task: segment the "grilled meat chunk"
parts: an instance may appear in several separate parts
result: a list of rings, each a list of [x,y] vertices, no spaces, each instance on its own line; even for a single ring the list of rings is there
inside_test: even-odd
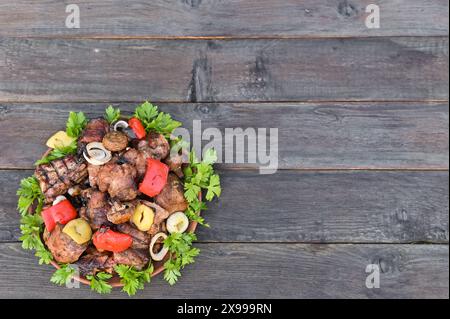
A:
[[[188,156],[189,155],[176,153],[177,154],[171,154],[166,158],[164,162],[169,166],[170,171],[173,171],[179,178],[183,178],[184,174],[183,173],[182,167],[183,163],[187,163],[188,161]]]
[[[147,138],[137,142],[136,148],[140,151],[144,153],[145,158],[151,158],[159,160],[166,158],[169,153],[170,147],[169,143],[163,135],[153,131],[148,133]]]
[[[88,173],[86,163],[79,161],[72,155],[69,155],[63,158],[55,160],[47,164],[43,164],[36,167],[35,174],[39,182],[40,187],[45,196],[45,202],[50,203],[59,195],[65,194],[69,188],[84,181],[87,177]]]
[[[79,245],[74,241],[66,234],[62,232],[63,226],[59,224],[57,224],[53,231],[47,236],[46,244],[56,261],[62,263],[72,263],[78,260],[81,255],[87,248],[87,244]]]
[[[109,132],[110,128],[108,123],[105,119],[101,118],[96,118],[98,119],[93,119],[88,122],[80,137],[79,141],[79,145],[84,145],[93,142],[101,142],[105,135],[105,134]]]
[[[82,256],[76,263],[80,270],[80,274],[84,276],[91,275],[95,275],[96,273],[101,271],[109,273],[113,273],[114,268],[113,268],[116,264],[112,255],[107,252],[99,252],[93,248],[87,250],[87,254]]]
[[[98,181],[98,173],[101,167],[102,166],[94,165],[89,163],[87,167],[89,179],[89,183],[91,187],[97,187]]]
[[[111,209],[107,213],[107,218],[111,223],[118,224],[122,224],[128,222],[131,218],[134,212],[136,205],[134,202],[131,202],[121,203],[117,201],[112,201],[112,205]]]
[[[187,209],[188,203],[184,196],[184,188],[182,183],[180,179],[173,173],[169,173],[167,183],[160,193],[155,198],[155,202],[159,205],[165,209],[171,214],[178,211],[183,211]]]
[[[150,259],[149,260],[149,255],[148,248],[144,250],[130,248],[122,252],[118,253],[114,253],[114,261],[118,264],[122,264],[132,266],[134,266],[136,269],[141,270],[147,265]]]
[[[146,157],[144,153],[134,148],[131,148],[125,152],[121,157],[119,161],[121,160],[126,163],[128,163],[136,167],[137,172],[137,176],[138,180],[142,180],[145,174],[146,170]]]
[[[111,205],[108,203],[106,194],[94,189],[90,188],[82,191],[81,195],[86,203],[87,203],[86,207],[82,207],[79,212],[81,217],[86,219],[94,230],[99,229],[103,225],[111,225],[107,218],[107,214],[111,209]]]
[[[136,168],[130,164],[124,164],[120,165],[115,163],[107,163],[100,168],[97,177],[98,186],[100,191],[104,192],[108,192],[111,198],[121,201],[130,201],[136,198],[138,193],[135,181],[137,174]]]
[[[130,235],[133,239],[132,245],[131,248],[140,249],[148,249],[149,247],[150,242],[151,238],[149,234],[145,232],[140,231],[128,223],[124,223],[124,224],[117,225],[116,229],[120,232]]]

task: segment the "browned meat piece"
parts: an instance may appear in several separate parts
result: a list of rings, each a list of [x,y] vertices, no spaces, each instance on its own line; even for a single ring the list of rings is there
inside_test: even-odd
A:
[[[93,142],[101,142],[106,133],[109,132],[109,125],[107,121],[102,118],[97,118],[99,119],[94,119],[90,120],[83,131],[79,140],[79,144],[87,144]]]
[[[128,222],[131,218],[134,212],[136,205],[134,202],[131,202],[121,203],[117,201],[112,201],[112,207],[110,211],[108,211],[107,215],[107,219],[111,222],[115,224],[122,224]]]
[[[63,159],[68,169],[68,175],[69,179],[72,183],[72,185],[82,183],[87,177],[88,176],[87,165],[84,161],[84,160],[77,162],[76,158],[73,156],[67,156]]]
[[[179,211],[183,211],[187,209],[188,203],[184,196],[184,188],[182,183],[180,179],[173,173],[169,173],[167,183],[161,192],[161,193],[156,196],[155,201],[157,204],[161,206],[169,212],[169,214]]]
[[[91,187],[96,187],[97,185],[98,177],[98,173],[101,167],[101,166],[96,165],[88,164],[87,168],[88,170],[89,179],[89,183]]]
[[[63,225],[57,224],[54,230],[50,234],[47,239],[46,244],[56,261],[62,263],[73,263],[78,260],[81,255],[87,248],[87,244],[79,245],[74,241],[66,234],[62,232]]]
[[[143,250],[133,249],[131,248],[119,253],[114,253],[114,261],[118,264],[122,264],[132,266],[134,266],[136,269],[141,270],[148,264],[149,260],[149,254],[148,249]]]
[[[73,155],[69,155],[63,158],[55,160],[50,163],[37,166],[35,171],[35,175],[39,182],[40,187],[46,198],[45,202],[48,203],[52,202],[57,196],[65,194],[70,187],[81,182],[86,178],[88,173],[86,164],[82,161],[78,162]]]
[[[160,206],[154,203],[147,201],[141,201],[141,203],[147,206],[152,208],[155,213],[153,224],[159,225],[162,222],[169,217],[170,213],[166,210]]]
[[[79,212],[80,216],[88,221],[90,225],[94,230],[99,228],[103,225],[111,225],[107,218],[107,213],[111,210],[111,206],[107,200],[106,194],[94,189],[90,188],[82,191],[81,195],[84,199],[87,204],[86,207],[82,207]]]
[[[103,139],[102,142],[105,148],[113,152],[118,152],[124,150],[128,145],[129,139],[127,135],[125,133],[117,131],[113,131],[106,134]]]
[[[171,154],[166,158],[164,162],[169,166],[170,171],[173,171],[180,179],[184,176],[182,168],[183,163],[187,163],[189,158],[185,155],[176,153],[177,154]]]
[[[137,150],[133,148],[131,148],[125,152],[121,157],[122,161],[133,165],[136,167],[138,176],[138,180],[140,180],[144,177],[146,170],[146,158],[144,154],[140,151]]]
[[[84,276],[89,275],[93,275],[101,271],[109,273],[112,273],[114,265],[116,264],[112,255],[107,252],[103,252],[101,253],[94,249],[88,249],[87,254],[81,257],[76,264],[79,268],[80,274]]]
[[[130,164],[123,164],[121,165],[113,163],[107,163],[101,167],[98,173],[98,178],[97,182],[100,191],[109,193],[112,198],[121,201],[130,201],[135,199],[138,193],[135,181],[137,174],[136,168]]]
[[[145,232],[142,232],[132,226],[128,223],[124,223],[124,224],[117,225],[116,229],[120,232],[130,235],[133,239],[132,248],[141,249],[148,249],[149,247],[150,241],[151,239],[149,234]]]
[[[170,147],[169,143],[163,135],[156,132],[149,132],[145,140],[140,140],[137,144],[137,149],[144,153],[145,158],[151,158],[159,160],[166,158],[169,153]]]

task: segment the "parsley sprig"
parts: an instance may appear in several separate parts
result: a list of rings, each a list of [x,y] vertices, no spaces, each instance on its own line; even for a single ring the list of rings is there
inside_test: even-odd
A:
[[[91,281],[90,282],[90,289],[100,294],[107,294],[111,292],[112,288],[112,286],[108,283],[107,279],[108,281],[112,276],[111,274],[104,272],[99,272],[94,275],[87,275],[86,278]]]
[[[22,215],[20,228],[22,236],[19,238],[22,242],[22,248],[28,250],[35,250],[35,256],[39,258],[39,264],[49,264],[53,258],[52,254],[48,251],[41,240],[40,235],[43,229],[43,221],[39,214],[37,213],[32,215],[30,214]]]
[[[202,161],[199,161],[194,151],[191,151],[190,156],[190,163],[184,170],[185,179],[184,186],[185,191],[184,195],[187,200],[189,205],[185,213],[191,220],[196,221],[200,224],[206,226],[210,226],[204,223],[204,219],[197,214],[201,210],[206,210],[206,205],[198,197],[198,193],[203,190],[207,190],[205,197],[207,201],[212,201],[215,197],[219,197],[221,194],[220,177],[214,172],[213,165],[217,160],[217,152],[213,149],[208,149],[204,154]]]
[[[109,124],[116,122],[118,119],[119,121],[120,115],[121,113],[119,108],[115,108],[111,105],[109,105],[105,110],[104,118],[107,120]]]
[[[170,114],[158,111],[158,107],[146,101],[135,109],[135,113],[134,116],[140,120],[145,128],[147,132],[152,130],[160,133],[168,137],[173,131],[173,130],[182,125],[182,123],[177,121],[173,120]]]
[[[164,273],[164,278],[170,285],[174,285],[178,280],[181,275],[181,271],[186,265],[191,264],[195,262],[195,257],[199,255],[200,249],[192,247],[192,243],[197,239],[196,235],[193,233],[172,233],[166,238],[163,245],[169,249],[170,259],[164,263],[165,270]]]
[[[65,285],[72,277],[75,273],[75,269],[69,264],[63,264],[65,265],[61,265],[59,269],[55,271],[50,280],[50,282],[51,282],[58,285]]]
[[[83,112],[70,112],[67,122],[66,127],[66,131],[67,135],[73,138],[78,138],[87,123],[87,121],[86,117]]]
[[[17,207],[22,216],[26,215],[31,205],[36,201],[37,205],[36,210],[39,214],[42,209],[44,201],[44,196],[41,190],[37,179],[33,176],[21,179],[19,190],[18,188],[17,193],[18,197],[19,195],[18,203]]]
[[[126,292],[130,297],[136,294],[137,290],[144,288],[145,283],[149,283],[151,280],[151,276],[154,269],[152,264],[150,263],[147,268],[141,271],[136,270],[133,266],[123,265],[116,265],[114,268],[118,274],[121,279],[120,283],[124,284],[122,291]]]
[[[35,163],[36,167],[38,165],[47,164],[57,159],[63,158],[68,155],[75,154],[77,151],[77,146],[76,141],[74,141],[68,146],[57,147],[51,151],[48,155],[37,161]]]
[[[17,192],[18,198],[18,209],[21,215],[20,228],[22,236],[19,238],[22,242],[23,249],[30,250],[35,250],[35,256],[39,257],[39,264],[49,264],[53,258],[50,252],[46,248],[42,242],[40,235],[43,230],[43,221],[40,215],[44,201],[44,197],[38,183],[37,179],[33,176],[21,179],[20,186]],[[36,202],[37,204],[34,214],[29,214],[29,208]]]

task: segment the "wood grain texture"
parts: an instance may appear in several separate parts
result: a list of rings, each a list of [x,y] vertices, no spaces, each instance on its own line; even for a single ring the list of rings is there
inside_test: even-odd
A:
[[[449,269],[448,265],[449,249],[447,245],[349,245],[251,244],[196,244],[202,251],[196,263],[185,268],[182,277],[175,287],[170,287],[159,275],[142,291],[137,294],[135,298],[320,298],[448,298]],[[40,266],[32,254],[21,249],[19,244],[0,244],[0,283],[0,295],[4,298],[42,298],[43,293],[48,298],[119,298],[125,295],[115,289],[111,295],[100,296],[92,292],[86,287],[69,289],[52,285],[49,280],[53,271],[51,266]],[[366,289],[365,284],[366,276],[365,269],[368,264],[378,264],[381,271],[379,289]]]
[[[161,109],[170,113],[192,131],[193,120],[202,120],[202,129],[217,128],[224,134],[226,128],[278,128],[278,166],[282,169],[432,169],[448,169],[449,160],[448,155],[448,103],[313,103],[223,104],[213,103],[191,104],[160,104]],[[0,168],[32,168],[34,163],[45,150],[45,140],[55,132],[64,128],[69,111],[84,111],[91,118],[102,116],[106,105],[102,103],[64,104],[8,104],[0,103],[0,120],[1,124],[0,145]],[[221,164],[222,168],[236,167],[254,168],[267,165],[260,163],[250,163],[247,159],[245,163]],[[132,114],[135,104],[117,104],[125,114]],[[228,149],[223,141],[223,154]],[[205,144],[211,139],[206,137]],[[248,153],[248,146],[244,151]]]
[[[365,25],[367,5],[374,2],[366,0],[337,1],[333,0],[279,0],[187,0],[167,1],[163,0],[143,1],[118,0],[76,1],[80,9],[81,25],[80,29],[69,29],[64,26],[66,17],[65,8],[67,3],[55,0],[40,2],[29,0],[18,0],[12,1],[0,0],[0,36],[41,37],[75,36],[94,37],[117,37],[121,36],[158,37],[222,36],[239,37],[280,37],[339,36],[413,36],[448,35],[448,1],[442,0],[423,1],[419,0],[376,0],[381,12],[381,29],[368,29]]]
[[[166,101],[213,102],[226,101],[297,101],[412,100],[448,100],[448,37],[393,37],[395,38],[282,40],[222,40],[206,41],[184,40],[174,41],[152,40],[62,40],[0,39],[0,101],[66,102],[77,101],[140,101],[147,99],[157,102]]]
[[[448,172],[309,172],[285,171],[272,175],[260,175],[256,172],[248,171],[220,171],[223,193],[220,199],[208,204],[209,209],[203,213],[212,228],[199,228],[198,235],[200,242],[286,242],[343,243],[347,242],[360,243],[409,243],[414,242],[449,243]],[[17,241],[19,237],[19,215],[16,210],[16,198],[15,193],[21,178],[31,175],[32,171],[0,171],[0,188],[3,198],[0,207],[0,242]]]

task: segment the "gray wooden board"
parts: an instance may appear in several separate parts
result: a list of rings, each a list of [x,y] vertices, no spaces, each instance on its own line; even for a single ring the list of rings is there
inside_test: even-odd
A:
[[[401,243],[420,242],[449,243],[448,172],[367,172],[363,171],[343,172],[317,172],[283,171],[273,175],[260,175],[255,171],[238,171],[220,171],[223,193],[220,199],[208,204],[209,209],[202,214],[210,224],[211,228],[199,227],[198,236],[200,242],[299,242],[344,243],[348,242],[361,243]],[[0,207],[0,242],[17,241],[20,235],[19,228],[19,215],[16,209],[16,198],[15,193],[21,178],[31,175],[31,171],[9,171],[0,171],[0,190],[3,198]]]
[[[68,29],[65,25],[66,18],[69,14],[65,12],[67,2],[53,0],[41,2],[26,0],[0,0],[0,36],[41,37],[81,36],[90,37],[176,37],[199,36],[254,37],[272,37],[393,36],[414,36],[448,35],[448,1],[442,0],[423,1],[419,0],[379,0],[375,2],[366,0],[337,1],[333,0],[234,0],[230,1],[214,0],[179,0],[175,1],[155,0],[150,1],[98,0],[94,2],[86,0],[75,1],[80,10],[80,29]],[[364,23],[367,17],[366,8],[370,3],[376,3],[380,9],[381,23],[380,28],[368,29]]]
[[[268,128],[278,128],[278,167],[283,169],[448,169],[449,160],[448,155],[448,102],[436,103],[427,102],[391,103],[345,103],[244,103],[160,104],[161,110],[171,113],[176,119],[182,121],[185,128],[192,129],[193,120],[202,120],[202,129],[217,128],[224,134],[226,128]],[[53,133],[64,128],[69,111],[84,111],[90,118],[102,116],[107,103],[37,104],[16,104],[0,103],[0,168],[32,168],[34,163],[46,149],[45,142]],[[246,163],[223,164],[219,167],[258,168],[262,164],[244,162]],[[132,114],[136,104],[117,104],[125,114]],[[244,150],[244,155],[249,149],[248,145]]]
[[[89,40],[34,39],[0,38],[0,101],[66,102],[75,101],[140,101],[146,99],[154,101],[189,101],[193,102],[218,101],[296,101],[413,100],[448,100],[448,37],[389,37],[385,38],[344,39],[212,40],[208,41],[186,40]]]
[[[196,263],[185,268],[182,277],[176,286],[170,287],[159,275],[145,289],[137,294],[136,298],[262,298],[448,298],[449,278],[449,249],[447,245],[329,245],[276,244],[196,244],[202,251]],[[18,243],[0,244],[0,296],[4,298],[82,298],[114,298],[127,296],[117,290],[107,296],[101,296],[89,291],[87,287],[69,289],[52,285],[49,280],[53,271],[51,266],[38,265],[36,258],[29,251],[23,251]],[[368,289],[365,284],[367,275],[365,271],[368,264],[379,265],[380,271],[380,289]]]

